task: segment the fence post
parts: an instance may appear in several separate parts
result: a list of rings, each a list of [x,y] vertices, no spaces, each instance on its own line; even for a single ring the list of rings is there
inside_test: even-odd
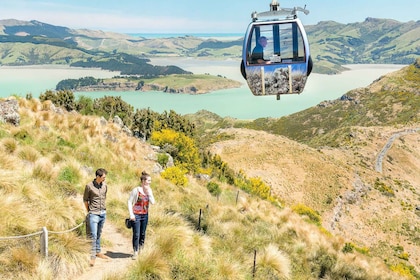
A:
[[[201,226],[201,221],[202,209],[200,209],[199,215],[198,226],[198,230],[200,230]]]
[[[238,203],[239,191],[237,192],[236,201],[236,205]]]
[[[42,232],[40,236],[41,252],[41,253],[44,258],[48,258],[48,231],[46,227],[43,227],[42,230]]]
[[[255,277],[256,267],[256,255],[257,251],[255,248],[254,253],[254,260],[253,264],[252,277],[253,278]]]

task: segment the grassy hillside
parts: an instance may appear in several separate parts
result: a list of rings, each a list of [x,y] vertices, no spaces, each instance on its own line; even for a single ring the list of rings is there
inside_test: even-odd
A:
[[[161,38],[149,39],[122,34],[83,29],[77,30],[47,24],[35,21],[0,20],[0,43],[5,44],[17,44],[17,47],[8,47],[4,50],[0,50],[0,64],[17,65],[51,63],[63,63],[63,58],[67,64],[90,61],[96,61],[118,59],[117,53],[123,53],[143,58],[180,56],[185,57],[224,58],[241,60],[243,38],[229,41],[221,41],[213,39],[206,39],[190,36],[184,36],[173,38]],[[343,24],[331,21],[322,21],[315,25],[305,27],[309,38],[311,53],[314,63],[314,73],[338,73],[343,71],[345,64],[373,63],[380,64],[411,64],[419,54],[420,21],[400,22],[390,19],[367,18],[362,22]],[[70,52],[66,57],[59,56],[55,57],[57,53],[56,47],[70,50],[60,52]],[[42,53],[42,56],[36,58],[26,49],[34,49],[34,53]],[[85,57],[89,54],[95,55],[95,59]],[[12,49],[14,53],[10,56],[6,53]]]
[[[325,145],[335,147],[342,145],[344,140],[336,135],[346,133],[353,126],[362,126],[366,127],[377,126],[414,126],[420,122],[420,58],[417,62],[396,72],[384,76],[375,81],[368,87],[351,90],[337,100],[327,101],[297,113],[277,119],[271,119],[265,118],[245,123],[237,126],[264,130],[274,134],[283,135],[291,139],[316,147]]]
[[[214,143],[211,147],[211,151],[218,154],[235,170],[241,170],[251,176],[259,176],[272,187],[272,192],[282,197],[286,204],[302,203],[311,207],[321,214],[324,227],[330,231],[351,240],[362,247],[366,246],[374,254],[382,257],[385,262],[397,261],[404,258],[419,271],[420,212],[418,208],[420,199],[420,149],[419,140],[420,122],[419,61],[397,72],[380,78],[368,87],[350,91],[340,100],[326,101],[312,108],[278,119],[260,119],[250,122],[236,122],[224,123],[225,129],[216,132],[226,140]],[[383,170],[377,171],[376,164],[381,150],[387,146],[391,148],[383,157]],[[231,127],[247,127],[253,130],[235,129]],[[209,128],[206,133],[214,132]]]
[[[137,184],[140,172],[145,169],[154,174],[152,186],[158,203],[152,207],[147,245],[138,261],[134,262],[124,275],[113,275],[111,279],[201,279],[205,277],[213,279],[253,279],[253,259],[256,252],[256,268],[254,279],[318,279],[322,277],[332,279],[398,279],[415,273],[405,260],[384,259],[379,247],[372,250],[340,236],[320,225],[317,212],[308,206],[315,204],[307,200],[299,204],[276,205],[252,196],[225,183],[216,180],[222,191],[219,197],[212,196],[206,188],[207,182],[188,175],[189,183],[184,187],[179,187],[153,173],[156,166],[156,155],[151,146],[125,134],[118,126],[95,117],[82,116],[75,113],[63,113],[51,106],[48,101],[41,103],[36,100],[19,99],[21,121],[19,126],[0,123],[0,212],[1,218],[0,237],[37,233],[44,225],[51,231],[64,231],[80,223],[84,218],[81,196],[85,184],[93,178],[95,169],[102,166],[109,170],[107,180],[110,187],[108,197],[108,222],[114,224],[128,239],[130,235],[121,222],[127,216],[126,201],[129,191]],[[7,279],[72,279],[88,267],[89,246],[82,229],[65,234],[49,234],[49,261],[42,261],[39,251],[39,236],[34,236],[19,240],[0,240],[0,276]],[[346,169],[347,163],[327,154],[319,156],[318,151],[282,137],[286,158],[294,156],[290,166],[300,178],[307,173],[306,162],[315,171],[319,165]],[[346,174],[335,176],[337,184],[345,180]],[[276,193],[284,202],[288,196],[284,193]],[[200,209],[204,212],[198,229],[198,222]],[[258,167],[264,167],[265,158],[260,158]],[[103,236],[105,244],[116,242]],[[254,137],[254,145],[265,143]],[[307,162],[307,158],[313,156],[317,161]],[[295,190],[294,182],[290,180],[289,186]],[[340,190],[335,186],[330,186],[336,193]],[[288,151],[294,151],[289,157]],[[409,248],[404,247],[403,254]]]

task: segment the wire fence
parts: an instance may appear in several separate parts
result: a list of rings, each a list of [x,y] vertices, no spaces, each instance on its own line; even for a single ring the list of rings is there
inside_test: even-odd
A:
[[[86,222],[85,220],[78,225],[70,229],[62,231],[48,231],[46,227],[43,227],[42,230],[34,233],[23,235],[16,236],[0,237],[0,241],[5,240],[12,240],[26,238],[38,235],[40,235],[40,243],[41,253],[44,258],[48,258],[48,235],[51,234],[63,234],[71,232],[79,228],[85,224]]]

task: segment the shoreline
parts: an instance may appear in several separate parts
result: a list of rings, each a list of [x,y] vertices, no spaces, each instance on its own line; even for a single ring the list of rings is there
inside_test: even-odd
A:
[[[46,70],[51,69],[55,70],[59,69],[60,70],[88,70],[97,71],[110,72],[121,73],[118,71],[114,71],[106,70],[99,68],[92,68],[78,67],[74,67],[69,65],[53,64],[42,64],[40,65],[26,65],[18,66],[0,65],[0,70],[3,69],[27,69]]]
[[[156,62],[152,65],[158,65],[163,66],[170,65],[174,61],[178,61],[184,64],[193,63],[198,62],[203,63],[207,62],[212,64],[217,63],[225,64],[234,63],[240,63],[240,59],[236,60],[231,58],[227,59],[209,59],[203,58],[181,57],[152,57],[154,58],[149,58],[151,62]],[[67,65],[57,64],[40,64],[36,65],[24,65],[20,66],[0,65],[0,69],[41,69],[39,70],[48,69],[64,69],[87,70],[95,70],[107,72],[114,72],[119,73],[119,71],[115,71],[107,70],[99,68],[91,67],[76,67]],[[393,68],[397,69],[410,65],[408,64],[344,64],[343,67],[351,68],[351,70],[365,69],[368,68],[374,69]]]
[[[74,93],[78,96],[87,94],[92,98],[99,98],[105,96],[121,96],[123,100],[131,104],[136,108],[149,108],[154,111],[160,112],[173,110],[180,114],[190,114],[204,109],[223,117],[227,116],[239,119],[254,119],[268,117],[276,118],[294,113],[316,105],[326,100],[335,100],[350,90],[368,86],[382,75],[396,71],[402,65],[372,64],[352,65],[349,70],[337,75],[330,75],[313,73],[308,80],[303,93],[299,95],[286,95],[279,101],[271,96],[265,96],[255,97],[249,90],[240,72],[239,62],[234,60],[214,61],[206,61],[189,58],[167,59],[160,58],[160,63],[181,65],[196,74],[205,73],[220,74],[233,80],[239,80],[242,84],[241,88],[236,88],[195,95],[185,94],[174,94],[156,91],[144,92],[114,92],[110,91],[104,92]],[[8,97],[13,95],[24,96],[29,93],[35,97],[47,90],[54,90],[58,82],[65,79],[77,79],[88,76],[92,76],[96,78],[111,77],[115,74],[104,70],[91,70],[84,68],[74,68],[61,65],[51,67],[38,65],[29,67],[14,66],[5,68],[0,66],[0,97]]]

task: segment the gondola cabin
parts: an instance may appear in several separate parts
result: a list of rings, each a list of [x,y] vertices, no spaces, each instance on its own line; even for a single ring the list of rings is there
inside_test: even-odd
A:
[[[302,92],[305,86],[308,77],[312,69],[312,63],[307,36],[301,21],[296,16],[297,11],[309,13],[307,10],[300,8],[284,9],[280,9],[277,1],[273,1],[270,5],[270,11],[261,13],[252,13],[252,21],[249,25],[244,40],[241,67],[241,71],[243,76],[247,81],[249,88],[255,96],[274,95],[279,99],[281,94],[298,94]]]

